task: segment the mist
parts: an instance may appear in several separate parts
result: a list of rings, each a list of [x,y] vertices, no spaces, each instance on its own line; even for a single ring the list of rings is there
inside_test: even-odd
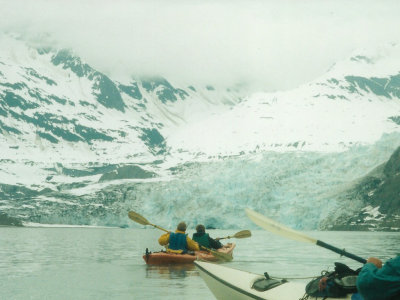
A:
[[[334,63],[346,58],[356,49],[370,49],[385,43],[396,43],[400,41],[400,19],[398,15],[400,5],[398,1],[330,1],[311,0],[291,1],[182,1],[163,1],[159,0],[139,1],[118,0],[114,1],[58,1],[42,0],[28,1],[16,0],[10,1],[0,0],[0,29],[2,33],[16,32],[36,43],[72,49],[90,65],[116,78],[128,78],[132,76],[144,76],[161,75],[173,81],[190,84],[208,84],[230,86],[237,84],[248,84],[264,90],[277,90],[290,89],[324,74]]]

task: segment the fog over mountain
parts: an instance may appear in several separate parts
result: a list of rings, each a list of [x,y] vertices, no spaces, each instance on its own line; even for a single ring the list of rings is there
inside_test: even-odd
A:
[[[258,90],[273,90],[294,88],[323,74],[336,62],[345,58],[354,50],[400,40],[398,12],[400,7],[398,1],[308,1],[181,1],[134,1],[120,0],[116,2],[90,0],[86,1],[10,1],[2,0],[1,31],[21,32],[35,42],[63,48],[71,48],[93,67],[111,76],[125,78],[132,74],[159,75],[188,84],[197,83],[230,86],[241,84],[256,86]]]

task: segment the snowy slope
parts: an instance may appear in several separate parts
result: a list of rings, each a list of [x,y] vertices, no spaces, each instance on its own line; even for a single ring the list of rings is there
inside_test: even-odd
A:
[[[400,112],[400,46],[389,46],[389,49],[381,50],[374,56],[369,57],[356,55],[334,66],[328,73],[312,82],[299,87],[294,90],[284,92],[252,94],[231,110],[208,118],[181,128],[180,131],[169,136],[169,144],[174,148],[180,148],[195,152],[202,152],[210,155],[229,154],[259,150],[289,151],[293,150],[314,151],[342,151],[355,144],[370,144],[375,142],[385,133],[396,132],[400,130],[398,119]]]

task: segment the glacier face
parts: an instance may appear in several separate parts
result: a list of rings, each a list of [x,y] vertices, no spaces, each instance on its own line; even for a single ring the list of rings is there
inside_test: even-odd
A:
[[[10,216],[18,216],[26,222],[121,226],[135,226],[125,216],[128,209],[137,211],[154,223],[173,229],[176,223],[184,218],[192,228],[198,223],[202,223],[209,227],[220,228],[242,228],[253,227],[249,220],[245,217],[244,208],[249,207],[292,227],[300,229],[315,229],[327,218],[334,220],[345,214],[349,215],[359,213],[365,206],[362,197],[347,197],[349,191],[360,182],[363,176],[388,160],[400,138],[400,134],[394,133],[383,136],[376,144],[365,146],[354,146],[343,152],[261,152],[229,157],[216,161],[187,163],[170,169],[171,174],[163,178],[149,176],[144,179],[119,179],[109,182],[90,181],[89,171],[105,173],[104,169],[94,167],[81,170],[64,168],[60,164],[50,172],[64,175],[64,184],[57,184],[57,189],[29,190],[24,187],[6,186],[2,184],[0,194],[2,198],[1,206]],[[114,166],[108,166],[108,170],[112,170]]]
[[[400,134],[395,133],[383,136],[377,143],[367,146],[354,146],[343,152],[316,152],[294,151],[281,153],[269,151],[226,158],[220,161],[188,164],[180,168],[176,179],[155,184],[151,183],[137,186],[136,199],[133,203],[145,214],[167,225],[171,228],[183,217],[195,226],[198,222],[210,227],[223,228],[245,228],[251,226],[244,212],[244,208],[249,207],[291,227],[301,229],[314,229],[328,217],[334,219],[348,212],[357,212],[363,208],[363,200],[357,197],[347,198],[347,192],[357,185],[360,179],[379,165],[387,161],[399,142]]]
[[[385,162],[399,145],[400,113],[400,83],[399,46],[392,45],[369,54],[356,54],[332,67],[324,76],[293,90],[270,93],[251,93],[233,88],[223,89],[209,85],[204,87],[187,84],[172,83],[161,77],[146,78],[134,77],[116,80],[92,68],[71,51],[30,47],[25,41],[3,36],[2,43],[10,46],[0,50],[0,151],[0,212],[26,222],[126,226],[134,226],[126,217],[126,211],[133,209],[171,228],[183,218],[193,226],[200,222],[210,227],[239,228],[250,226],[242,210],[247,206],[295,228],[308,229],[316,228],[327,218],[333,219],[346,211],[357,211],[363,208],[362,199],[347,199],[345,192],[372,169]]]

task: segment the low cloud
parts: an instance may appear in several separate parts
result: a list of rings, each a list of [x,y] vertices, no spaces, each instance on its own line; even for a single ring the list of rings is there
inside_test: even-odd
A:
[[[71,48],[91,65],[111,75],[121,77],[131,75],[162,75],[172,80],[188,83],[227,85],[246,83],[268,90],[293,88],[322,74],[335,62],[344,58],[357,48],[371,48],[383,43],[400,41],[400,19],[397,14],[400,10],[399,1],[347,1],[343,0],[261,1],[199,1],[165,1],[160,0],[138,1],[119,0],[113,1],[58,1],[42,0],[28,1],[16,0],[10,1],[0,0],[1,13],[0,30],[19,32],[34,38],[38,42],[54,44],[59,47]]]

